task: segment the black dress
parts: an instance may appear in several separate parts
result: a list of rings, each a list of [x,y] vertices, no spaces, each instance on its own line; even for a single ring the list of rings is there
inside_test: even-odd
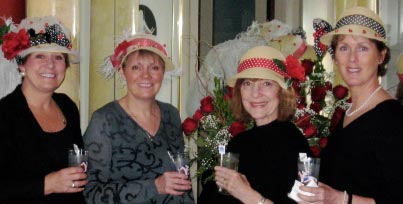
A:
[[[66,127],[61,131],[53,133],[48,133],[43,131],[31,112],[19,85],[11,94],[0,100],[0,162],[1,166],[0,171],[0,204],[7,204],[23,203],[28,204],[84,204],[85,201],[82,193],[66,194],[51,194],[47,196],[44,195],[44,177],[49,173],[67,167],[68,163],[67,154],[69,149],[73,148],[73,144],[83,147],[80,127],[78,110],[75,104],[64,94],[53,94],[53,98],[61,109],[66,119],[67,123]]]
[[[327,147],[322,152],[320,179],[323,182],[340,191],[345,191],[361,196],[374,198],[377,204],[388,203],[403,203],[403,108],[399,102],[395,100],[388,100],[379,104],[373,109],[365,113],[344,128],[341,123],[329,138]]]
[[[306,139],[293,123],[287,122],[274,121],[266,125],[260,126],[256,126],[251,129],[240,134],[231,140],[228,146],[228,151],[235,152],[240,154],[240,158],[238,171],[245,175],[250,183],[252,188],[259,192],[263,196],[271,200],[275,203],[296,203],[287,197],[287,193],[291,191],[295,179],[297,179],[297,164],[299,152],[305,152],[312,156]],[[224,196],[217,193],[215,182],[211,182],[204,187],[199,200],[201,204],[209,203],[213,204],[222,203],[229,204],[242,202],[230,196]]]

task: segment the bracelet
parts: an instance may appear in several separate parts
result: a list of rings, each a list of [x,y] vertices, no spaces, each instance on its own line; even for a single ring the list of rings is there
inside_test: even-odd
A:
[[[266,200],[266,198],[262,196],[261,200],[257,203],[259,204],[264,204]]]
[[[346,201],[347,191],[344,191],[343,200],[342,204],[346,204]]]
[[[352,204],[353,194],[352,193],[348,193],[348,199],[347,204]]]

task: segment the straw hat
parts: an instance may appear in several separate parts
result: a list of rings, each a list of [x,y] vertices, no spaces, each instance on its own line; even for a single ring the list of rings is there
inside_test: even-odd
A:
[[[304,75],[304,69],[299,63],[297,59],[290,55],[286,59],[282,53],[274,48],[267,46],[259,46],[250,49],[242,56],[239,64],[237,70],[237,74],[228,80],[227,83],[230,87],[234,87],[237,79],[245,78],[249,78],[268,79],[276,81],[282,88],[286,89],[290,85],[288,79],[294,78],[298,78],[303,81]],[[291,69],[294,70],[291,73]]]
[[[44,17],[29,17],[22,20],[20,24],[13,28],[8,33],[3,36],[3,41],[2,50],[6,59],[11,60],[15,58],[17,62],[31,53],[36,52],[59,52],[68,54],[71,63],[79,63],[78,53],[72,49],[72,46],[70,38],[70,32],[56,16],[46,16]]]
[[[369,9],[364,7],[353,7],[353,8],[346,10],[337,21],[336,25],[333,31],[328,33],[322,37],[321,37],[320,41],[324,44],[330,46],[333,36],[342,34],[347,35],[356,35],[368,38],[377,40],[382,42],[386,42],[386,35],[383,22],[379,16],[375,13]]]
[[[403,53],[398,57],[397,64],[397,74],[399,78],[400,82],[403,82]]]
[[[298,35],[287,34],[274,39],[272,39],[268,42],[268,46],[272,47],[280,51],[286,55],[288,55],[292,54],[294,57],[299,58],[304,54],[307,49],[307,45],[305,41]]]

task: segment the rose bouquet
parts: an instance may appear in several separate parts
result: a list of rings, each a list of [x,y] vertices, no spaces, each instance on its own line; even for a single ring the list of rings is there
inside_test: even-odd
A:
[[[182,127],[185,134],[189,139],[194,140],[198,148],[198,150],[191,163],[197,162],[198,166],[196,176],[199,177],[208,170],[212,170],[218,163],[218,146],[222,145],[226,146],[231,139],[241,132],[247,129],[250,126],[241,121],[236,121],[230,109],[230,105],[232,94],[232,88],[222,85],[223,83],[220,79],[214,78],[215,87],[213,92],[213,96],[207,96],[200,101],[201,105],[199,109],[195,111],[193,117],[186,118],[182,123]],[[204,181],[211,179],[211,175],[208,175]]]
[[[298,108],[294,118],[294,122],[300,129],[309,142],[312,151],[317,158],[320,154],[320,150],[326,146],[327,142],[327,138],[339,123],[343,114],[350,104],[348,100],[348,89],[341,85],[333,86],[331,82],[334,77],[332,73],[326,72],[322,62],[324,55],[328,49],[324,44],[320,43],[319,38],[327,32],[329,31],[327,26],[324,21],[316,20],[314,23],[314,27],[316,31],[314,35],[316,60],[305,59],[300,63],[305,67],[306,78],[305,82],[301,83],[294,81],[293,86],[298,96]]]

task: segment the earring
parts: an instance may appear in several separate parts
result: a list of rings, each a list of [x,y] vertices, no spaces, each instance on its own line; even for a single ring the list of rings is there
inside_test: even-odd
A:
[[[20,73],[21,77],[25,77],[25,75],[26,75],[24,71],[23,71],[21,72]]]

